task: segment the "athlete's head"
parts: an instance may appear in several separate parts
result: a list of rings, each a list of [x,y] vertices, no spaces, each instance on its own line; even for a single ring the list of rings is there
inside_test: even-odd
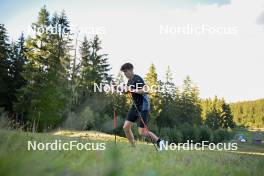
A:
[[[125,73],[123,74],[129,79],[131,79],[133,76],[134,75],[133,70],[133,65],[130,63],[126,63],[122,65],[120,70]]]

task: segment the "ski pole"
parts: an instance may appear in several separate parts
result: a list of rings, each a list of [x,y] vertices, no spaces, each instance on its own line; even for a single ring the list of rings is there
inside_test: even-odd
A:
[[[115,140],[115,145],[116,143],[116,130],[117,124],[116,111],[114,107],[114,126]]]
[[[147,126],[142,117],[140,112],[137,107],[134,101],[132,95],[131,97],[131,93],[130,95],[132,102],[132,103],[136,110],[139,116],[139,118],[143,124],[144,128],[146,131],[148,136],[151,140],[152,143],[157,151],[158,151],[158,150],[154,142],[154,139],[150,136],[148,127]]]

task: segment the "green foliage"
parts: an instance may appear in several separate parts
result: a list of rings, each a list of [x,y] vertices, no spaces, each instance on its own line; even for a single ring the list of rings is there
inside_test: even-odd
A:
[[[127,142],[119,142],[115,145],[113,142],[96,140],[92,141],[78,137],[55,136],[50,134],[17,132],[11,131],[0,130],[0,167],[1,165],[0,175],[26,175],[30,172],[31,175],[89,175],[106,176],[129,175],[163,176],[176,175],[188,176],[193,175],[228,175],[232,176],[247,175],[262,176],[264,172],[263,161],[263,156],[260,155],[263,150],[263,145],[259,146],[248,144],[241,144],[238,149],[238,152],[255,153],[254,155],[250,154],[243,154],[221,151],[223,152],[203,150],[205,151],[186,151],[180,150],[172,151],[156,152],[152,145],[138,144],[135,148],[131,148]],[[70,150],[53,151],[55,150],[40,151],[28,150],[25,146],[25,141],[34,141],[46,143],[51,142],[55,140],[61,140],[63,144],[74,140],[84,144],[88,142],[100,143],[105,142],[106,150],[102,151]],[[249,145],[246,151],[242,149],[244,145]],[[32,163],[35,163],[33,168]]]
[[[0,129],[8,129],[9,127],[10,122],[7,116],[6,112],[4,112],[4,111],[1,107],[0,109]]]
[[[200,142],[203,141],[210,141],[210,137],[211,137],[212,130],[206,126],[201,126],[200,131]]]
[[[200,103],[199,92],[198,87],[194,86],[189,76],[186,76],[188,77],[184,80],[183,89],[183,90],[180,97],[180,103],[182,110],[181,118],[184,118],[184,120],[191,124],[201,124],[201,110]]]
[[[23,34],[21,36],[18,40],[17,42],[12,42],[14,43],[9,44],[9,41],[5,27],[1,23],[0,28],[0,86],[1,84],[0,91],[0,107],[4,107],[5,111],[9,112],[10,116],[15,116],[13,105],[18,102],[16,95],[18,91],[17,90],[24,86],[26,84],[26,80],[23,78],[22,74],[24,70],[23,67],[25,64],[26,60],[27,60],[25,55],[26,49],[24,44],[25,40]]]
[[[212,132],[210,137],[210,141],[214,143],[218,143],[222,142],[226,140],[229,140],[231,136],[231,134],[225,129],[220,128]]]
[[[212,111],[213,112],[208,113],[207,116],[205,123],[206,125],[213,129],[217,129],[221,127],[221,117],[220,115],[214,107]]]
[[[166,87],[162,93],[162,106],[161,104],[162,110],[157,120],[157,124],[161,127],[167,126],[171,127],[179,125],[185,123],[192,125],[196,124],[199,125],[201,124],[201,108],[200,104],[199,91],[197,87],[193,85],[192,80],[191,82],[190,77],[187,77],[184,81],[183,88],[182,92],[176,87],[172,81],[171,74],[169,70],[169,68],[166,74],[167,75],[166,82],[161,82],[162,87]]]
[[[233,134],[232,132],[229,132],[225,129],[220,128],[214,131],[206,126],[195,126],[197,125],[192,126],[187,123],[186,123],[179,126],[176,126],[172,128],[165,127],[161,129],[159,134],[161,135],[163,139],[167,140],[170,143],[180,143],[189,141],[190,142],[196,143],[204,141],[207,141],[217,143],[225,141],[230,139]]]
[[[195,125],[194,127],[187,123],[186,123],[180,126],[180,128],[183,136],[182,138],[183,142],[187,142],[187,140],[193,140],[194,142],[198,142],[200,137],[199,134],[200,136],[199,131],[199,130]]]
[[[159,127],[163,127],[167,126],[172,127],[178,124],[179,122],[178,112],[179,108],[179,99],[176,95],[178,92],[178,90],[172,80],[172,74],[169,68],[169,66],[166,73],[166,78],[165,82],[159,81],[160,86],[162,91],[160,94],[161,104],[161,111],[157,119],[157,123]]]
[[[26,46],[27,50],[25,54],[27,61],[24,67],[23,76],[28,83],[20,89],[17,94],[18,99],[18,103],[15,104],[16,111],[20,114],[26,114],[26,120],[33,122],[37,121],[39,130],[43,130],[55,127],[63,120],[67,110],[69,102],[68,78],[69,54],[70,49],[69,44],[71,40],[69,37],[70,31],[65,29],[69,28],[69,23],[63,11],[59,16],[56,14],[51,18],[45,6],[40,10],[37,22],[32,24],[32,28],[37,33],[26,40]],[[52,27],[56,27],[57,31],[54,33],[48,29]]]
[[[233,116],[231,112],[229,104],[226,103],[224,99],[218,99],[218,98],[216,95],[213,100],[209,98],[202,101],[202,118],[204,122],[204,124],[208,126],[213,129],[224,128],[234,128],[235,126],[235,124],[233,120]]]
[[[12,81],[11,72],[10,74],[11,66],[11,60],[10,56],[11,54],[9,40],[7,34],[7,32],[3,24],[0,24],[0,86],[0,107],[4,107],[6,109],[4,110],[11,111],[12,109],[12,92],[9,92],[10,88],[12,89],[12,84],[11,86]]]
[[[179,143],[183,141],[183,135],[181,130],[180,130],[176,127],[172,128],[170,128],[170,131],[169,129],[167,136],[168,134],[168,139],[170,140],[168,140],[171,144],[172,142],[175,143]]]
[[[66,129],[79,130],[86,130],[93,129],[94,127],[95,121],[97,117],[95,113],[93,112],[89,106],[86,106],[83,111],[79,113],[70,112],[72,113],[68,114],[68,117],[63,124],[63,126],[62,127]]]
[[[159,133],[162,138],[163,139],[167,141],[169,141],[169,138],[170,128],[166,127],[162,127],[164,128],[160,128],[160,132]]]
[[[150,66],[150,67],[147,74],[146,75],[145,80],[146,84],[150,89],[150,90],[148,95],[151,103],[150,106],[154,118],[155,118],[160,115],[161,109],[161,99],[160,95],[158,91],[158,88],[160,85],[158,81],[158,76],[156,70],[156,69],[153,63]]]
[[[233,117],[232,113],[230,109],[230,106],[228,104],[224,103],[222,106],[221,120],[223,121],[221,121],[222,125],[221,124],[222,128],[229,128],[227,127],[233,128],[235,127],[235,123],[233,121]]]
[[[231,109],[231,111],[234,117],[234,121],[235,121],[237,125],[243,125],[251,127],[260,128],[264,128],[264,99],[260,99],[258,100],[233,103],[230,105]]]
[[[77,88],[80,92],[81,98],[85,99],[88,94],[90,94],[88,95],[94,94],[94,83],[98,84],[103,83],[107,83],[111,80],[111,76],[107,73],[110,69],[110,65],[108,63],[108,59],[107,54],[100,54],[101,52],[101,42],[98,37],[99,36],[95,36],[94,38],[89,41],[85,36],[84,39],[82,43],[81,42],[80,50],[81,60],[79,72],[80,72],[79,83]]]
[[[17,120],[28,129],[36,128],[40,131],[60,127],[61,123],[70,128],[77,129],[93,129],[113,133],[113,112],[115,111],[118,117],[118,126],[116,130],[117,134],[124,135],[122,126],[131,103],[128,95],[124,95],[109,93],[93,93],[94,83],[108,83],[113,79],[109,72],[110,68],[108,54],[102,54],[102,43],[97,35],[90,39],[85,37],[78,48],[78,33],[75,42],[76,46],[74,55],[71,54],[72,48],[72,34],[69,28],[70,24],[65,12],[50,14],[45,5],[38,14],[38,18],[32,25],[35,34],[26,39],[22,35],[17,42],[10,43],[4,25],[0,24],[0,105],[12,120]],[[263,100],[229,105],[222,99],[217,98],[201,100],[199,96],[199,90],[188,75],[184,80],[181,88],[175,85],[170,67],[166,71],[164,81],[159,80],[154,64],[151,64],[145,79],[147,85],[151,87],[160,87],[163,92],[150,92],[151,118],[149,125],[154,132],[163,131],[170,141],[185,141],[189,139],[196,141],[208,139],[211,133],[211,129],[216,130],[220,128],[235,128],[235,122],[239,125],[243,124],[254,127],[263,127],[264,115]],[[120,72],[115,80],[118,84],[124,82],[124,76]],[[75,125],[71,126],[71,121],[80,121]],[[79,48],[79,55],[76,53]]]

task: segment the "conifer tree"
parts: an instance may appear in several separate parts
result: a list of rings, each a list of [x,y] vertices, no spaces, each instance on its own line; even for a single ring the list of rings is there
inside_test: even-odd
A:
[[[152,63],[145,78],[146,84],[150,89],[148,94],[150,99],[150,103],[151,111],[153,115],[152,115],[155,119],[158,116],[161,111],[161,97],[158,91],[160,86],[157,75],[156,69],[153,63]]]
[[[11,87],[10,83],[11,83],[10,69],[11,63],[10,56],[11,54],[9,40],[8,38],[6,29],[4,25],[2,24],[0,24],[0,86],[1,84],[0,91],[0,107],[4,107],[4,110],[9,111],[13,110],[12,109],[12,97],[9,92],[9,91]]]
[[[68,86],[68,71],[67,69],[69,65],[69,47],[68,45],[70,41],[69,36],[69,31],[64,32],[61,30],[67,28],[69,24],[63,12],[60,16],[55,15],[50,19],[50,15],[45,6],[40,11],[38,17],[37,22],[32,24],[32,27],[35,32],[34,36],[29,37],[26,42],[26,47],[27,49],[26,56],[28,60],[25,66],[25,70],[23,75],[27,82],[26,86],[20,89],[18,94],[19,102],[16,107],[24,113],[27,113],[27,120],[38,122],[38,126],[40,130],[51,128],[55,126],[63,120],[63,116],[67,109],[69,100],[68,99],[69,95]],[[56,25],[57,32],[51,31]]]

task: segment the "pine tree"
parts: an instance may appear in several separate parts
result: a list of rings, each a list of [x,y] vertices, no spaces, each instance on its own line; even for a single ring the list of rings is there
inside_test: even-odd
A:
[[[12,96],[12,110],[16,112],[16,105],[18,103],[18,99],[19,99],[17,96],[19,89],[20,89],[25,86],[27,82],[23,76],[24,68],[25,65],[27,61],[26,55],[25,54],[27,50],[25,46],[25,39],[23,33],[18,40],[17,42],[13,43],[12,42],[11,49],[11,64],[10,73],[12,81],[11,82],[12,88],[9,89],[9,92]],[[19,120],[17,119],[18,117],[21,121],[19,122],[23,122],[23,116],[20,114],[18,114],[16,113],[16,120]]]
[[[201,124],[201,102],[199,96],[199,91],[197,87],[193,85],[193,84],[189,76],[188,75],[184,81],[183,88],[182,92],[180,96],[181,114],[182,121],[193,125],[194,124]]]
[[[165,78],[165,82],[160,82],[161,88],[162,86],[161,97],[161,112],[157,120],[159,128],[160,127],[164,126],[163,127],[167,126],[174,127],[174,126],[179,124],[178,117],[178,101],[177,97],[178,93],[178,90],[173,82],[172,74],[170,69],[169,66],[167,67]]]
[[[111,80],[111,76],[108,72],[111,70],[110,66],[108,62],[108,55],[106,54],[102,54],[100,53],[102,48],[101,46],[101,42],[98,36],[96,35],[91,41],[91,54],[90,58],[92,63],[92,72],[93,78],[95,83],[99,84],[100,83],[109,83]]]
[[[226,128],[231,127],[229,128],[234,128],[235,125],[233,121],[233,116],[231,112],[230,107],[228,104],[224,103],[222,106],[222,114],[221,112],[222,125],[221,123],[222,128]]]
[[[71,40],[69,38],[69,30],[65,34],[61,29],[67,28],[69,24],[63,12],[60,16],[54,15],[51,21],[50,16],[45,6],[40,10],[37,22],[32,24],[32,26],[35,31],[36,35],[29,38],[26,42],[26,46],[28,50],[26,54],[28,61],[25,67],[25,71],[23,75],[27,81],[27,85],[20,89],[18,96],[20,100],[17,106],[22,112],[27,114],[27,120],[35,121],[39,123],[39,129],[42,130],[53,127],[63,120],[63,116],[68,108],[68,99],[69,95],[68,82],[69,52],[70,49],[69,44]],[[55,26],[59,29],[54,34],[50,29]]]
[[[95,36],[92,40],[88,41],[89,40],[85,37],[80,47],[81,62],[80,73],[80,88],[82,91],[82,96],[87,94],[88,92],[90,95],[94,93],[93,91],[94,85],[95,83],[99,85],[100,84],[108,83],[111,81],[111,77],[108,73],[110,69],[110,65],[108,63],[108,59],[107,54],[101,54],[101,42],[98,37],[99,36]]]
[[[209,98],[203,101],[202,102],[202,117],[205,124],[207,124],[211,122],[212,121],[216,123],[213,123],[218,125],[208,125],[211,126],[213,128],[217,128],[218,126],[222,128],[228,128],[228,127],[232,128],[236,125],[235,124],[233,121],[233,115],[230,109],[230,106],[226,103],[224,99],[220,99],[216,96],[212,99]],[[212,120],[213,117],[217,119]],[[218,124],[219,122],[219,126]]]
[[[12,63],[13,69],[13,77],[15,81],[15,89],[19,89],[20,88],[26,84],[26,81],[22,75],[24,70],[24,65],[26,64],[27,60],[25,53],[27,52],[27,50],[25,46],[25,40],[23,32],[22,34],[18,40],[18,42],[14,45],[13,52],[13,57],[14,57],[12,61],[14,62]]]
[[[18,89],[19,89],[26,84],[26,80],[22,77],[23,68],[24,64],[25,66],[26,58],[24,54],[25,50],[24,43],[24,38],[23,33],[21,36],[18,41],[19,42],[14,42],[11,44],[8,43],[8,39],[7,35],[6,30],[4,27],[4,25],[0,25],[0,48],[1,52],[0,57],[0,65],[1,69],[0,74],[0,80],[1,84],[0,93],[0,106],[5,108],[5,110],[9,112],[9,116],[12,118],[16,118],[13,105],[17,102],[16,94]]]
[[[164,94],[166,99],[166,95],[169,98],[175,99],[179,94],[178,95],[179,91],[178,89],[173,82],[173,76],[169,66],[168,66],[166,71],[165,82],[163,85],[164,87]]]
[[[255,128],[263,128],[264,126],[264,99],[258,99],[260,100],[249,101],[239,102],[230,104],[231,110],[234,117],[234,122],[238,125],[247,126]]]
[[[0,86],[0,107],[4,107],[4,110],[9,111],[13,110],[12,109],[12,100],[9,90],[11,87],[10,82],[11,84],[10,68],[11,64],[10,57],[11,54],[9,40],[7,34],[7,32],[3,24],[0,24]]]
[[[88,93],[91,93],[92,87],[93,89],[93,84],[95,81],[96,80],[92,77],[93,65],[91,58],[91,47],[87,37],[84,37],[84,39],[82,43],[81,42],[80,51],[81,60],[80,67],[80,79],[78,88],[80,96],[80,99],[85,99]]]
[[[207,117],[205,121],[205,125],[206,125],[211,128],[213,129],[217,129],[221,127],[221,117],[219,113],[215,107],[214,106],[212,110],[208,115],[207,113]]]
[[[151,110],[153,115],[152,116],[156,118],[159,114],[161,111],[161,98],[159,92],[158,92],[160,85],[158,81],[156,69],[153,63],[152,63],[149,69],[148,73],[147,73],[145,78],[146,84],[149,88],[149,93],[148,93],[150,100]]]

